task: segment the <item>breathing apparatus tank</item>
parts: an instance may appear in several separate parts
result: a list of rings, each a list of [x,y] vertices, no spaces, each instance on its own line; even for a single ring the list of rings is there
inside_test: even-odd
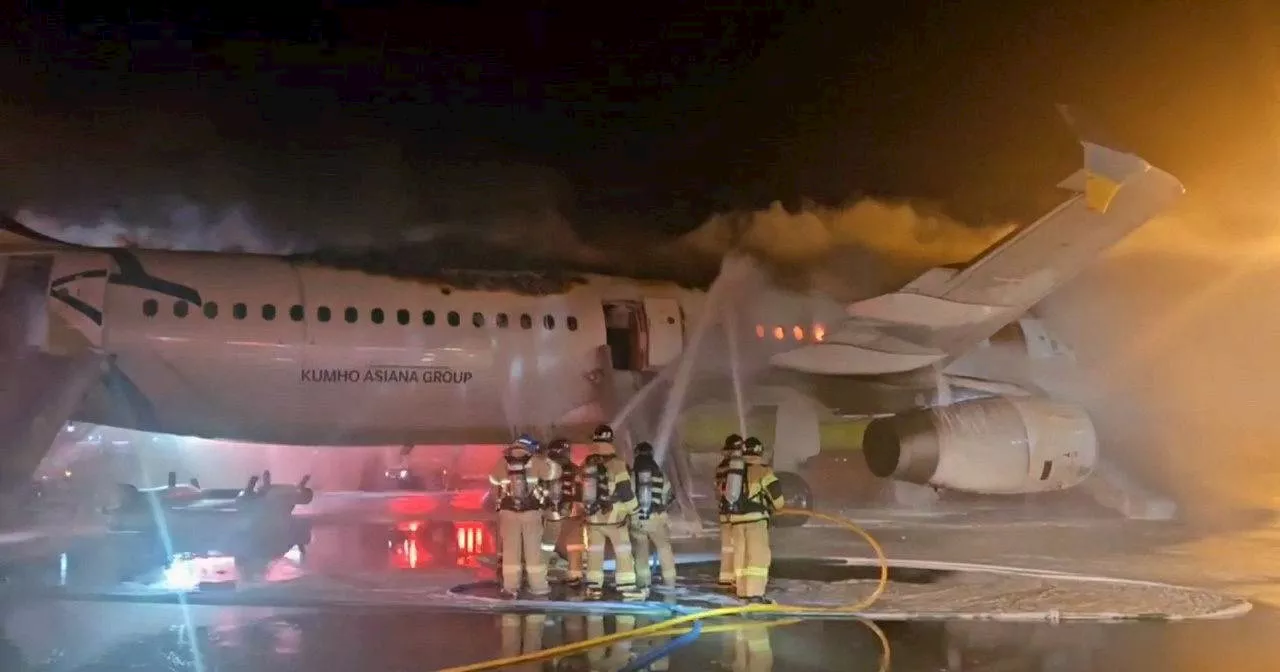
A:
[[[508,506],[519,511],[526,510],[531,507],[534,499],[530,479],[531,458],[537,449],[537,442],[526,435],[521,435],[506,451],[507,478],[506,489],[506,495],[509,500]]]
[[[589,456],[584,463],[582,477],[582,500],[588,516],[603,513],[607,514],[612,507],[610,499],[609,479],[607,463],[610,456],[594,454]]]
[[[558,465],[561,470],[560,476],[549,481],[544,484],[548,517],[552,520],[561,520],[567,513],[567,498],[572,495],[572,480],[574,476],[573,466],[569,458],[570,444],[566,439],[554,439],[547,447],[547,457]]]
[[[660,494],[662,487],[661,475],[653,455],[653,446],[646,442],[640,442],[635,449],[635,460],[634,469],[638,507],[637,513],[641,520],[647,519],[651,514],[656,512],[656,505],[660,505],[655,500]]]
[[[729,454],[727,468],[721,498],[725,505],[726,513],[735,514],[741,512],[744,488],[746,480],[746,464],[741,449],[736,449]]]

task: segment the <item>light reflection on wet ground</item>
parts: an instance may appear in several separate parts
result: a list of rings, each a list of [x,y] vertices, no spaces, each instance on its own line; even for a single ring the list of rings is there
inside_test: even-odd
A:
[[[648,624],[657,616],[504,615],[379,608],[283,609],[275,608],[81,602],[41,596],[2,602],[5,641],[0,641],[0,670],[315,670],[430,670],[534,650]],[[208,554],[226,542],[190,533],[174,537],[193,556],[163,568],[164,549],[133,534],[79,541],[31,561],[10,563],[3,569],[9,586],[42,584],[87,589],[127,582],[183,589],[204,582],[204,591],[233,590],[233,583],[289,582],[316,575],[354,581],[370,576],[384,585],[428,573],[460,582],[492,578],[493,533],[484,522],[451,520],[354,525],[293,524],[226,546],[241,555],[233,559]],[[1262,607],[1241,620],[1177,624],[1077,625],[1013,625],[989,623],[888,623],[882,625],[893,646],[893,670],[1172,670],[1272,670],[1280,666],[1280,614]],[[705,635],[665,663],[669,669],[797,670],[876,669],[880,647],[870,631],[856,622],[814,621],[770,629],[759,627]],[[653,639],[618,645],[559,660],[515,669],[616,670],[666,640]],[[914,534],[945,542],[939,530],[924,530],[890,541],[899,544]],[[803,534],[830,535],[817,529]]]
[[[298,610],[61,602],[48,602],[23,606],[9,605],[4,625],[6,640],[0,644],[0,670],[232,670],[253,671],[430,670],[531,651],[649,624],[645,617],[463,614],[424,611]],[[1273,670],[1280,659],[1280,645],[1274,638],[1280,615],[1267,610],[1241,620],[1192,624],[1060,625],[1021,625],[967,622],[881,625],[892,645],[893,670],[1008,670],[1067,671],[1160,669],[1176,672],[1222,669],[1234,672]],[[812,670],[875,670],[880,648],[873,634],[858,622],[812,621],[773,628],[754,622],[737,631],[705,635],[653,669]],[[665,640],[641,639],[512,669],[549,670],[618,670]]]

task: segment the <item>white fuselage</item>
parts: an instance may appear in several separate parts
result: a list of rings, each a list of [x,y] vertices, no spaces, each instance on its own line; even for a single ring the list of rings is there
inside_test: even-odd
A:
[[[609,380],[605,304],[632,302],[649,321],[635,332],[646,344],[650,361],[636,365],[637,370],[663,365],[681,352],[685,315],[697,308],[701,294],[663,283],[641,283],[594,276],[543,292],[512,291],[513,281],[491,275],[493,290],[469,289],[463,283],[394,278],[304,264],[274,257],[143,251],[131,253],[151,276],[197,291],[199,304],[148,288],[91,279],[67,283],[74,290],[103,293],[100,344],[127,382],[109,385],[91,398],[79,420],[187,435],[324,445],[502,441],[516,428],[556,428],[601,422],[608,411],[599,405],[599,387]],[[99,251],[68,251],[84,269],[111,266],[113,259]],[[51,299],[51,311],[91,333],[94,327],[67,303]]]
[[[112,371],[75,414],[74,420],[183,435],[317,445],[501,442],[519,430],[574,431],[608,420],[619,404],[615,376],[657,371],[680,356],[705,301],[706,293],[673,284],[585,274],[562,281],[525,274],[461,274],[441,281],[378,275],[267,256],[66,248],[55,250],[49,306],[51,350],[71,350],[78,341],[112,357]],[[770,351],[798,346],[792,325],[812,323],[814,298],[782,293],[755,297],[737,325],[742,338]],[[788,325],[786,340],[757,339],[761,310],[775,315],[767,322]],[[839,304],[824,300],[825,314],[839,316]],[[724,348],[709,344],[707,357],[724,357]]]
[[[432,280],[365,273],[270,256],[73,248],[54,249],[46,350],[70,352],[87,345],[111,357],[110,371],[74,413],[73,420],[180,435],[306,445],[460,444],[505,442],[518,431],[554,432],[574,436],[612,418],[643,373],[654,373],[678,359],[695,332],[709,295],[673,284],[587,274],[559,280],[524,274],[467,274]],[[734,299],[739,357],[754,371],[793,349],[824,344],[824,331],[843,320],[843,305],[821,296],[762,288]],[[725,325],[719,323],[697,352],[704,380],[731,397]],[[849,349],[836,343],[818,349],[836,370]]]

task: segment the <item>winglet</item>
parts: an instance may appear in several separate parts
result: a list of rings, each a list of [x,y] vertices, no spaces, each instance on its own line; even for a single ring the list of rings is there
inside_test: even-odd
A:
[[[1099,138],[1097,129],[1090,129],[1081,123],[1081,118],[1068,106],[1060,104],[1056,107],[1066,123],[1078,136],[1084,151],[1084,167],[1060,183],[1058,187],[1084,193],[1086,204],[1090,210],[1100,213],[1105,213],[1113,200],[1128,179],[1149,170],[1152,166],[1139,156],[1098,144]]]

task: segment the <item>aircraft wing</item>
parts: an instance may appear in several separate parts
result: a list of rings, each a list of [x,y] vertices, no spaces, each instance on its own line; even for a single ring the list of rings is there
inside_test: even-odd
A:
[[[829,327],[822,342],[775,354],[771,362],[776,366],[806,373],[844,375],[876,375],[904,372],[946,363],[973,348],[1077,275],[1094,259],[1142,225],[1174,204],[1185,192],[1180,180],[1137,156],[1084,141],[1084,167],[1058,185],[1076,194],[1042,218],[1009,234],[963,266],[932,268],[898,291],[850,304],[845,308],[846,320]]]

